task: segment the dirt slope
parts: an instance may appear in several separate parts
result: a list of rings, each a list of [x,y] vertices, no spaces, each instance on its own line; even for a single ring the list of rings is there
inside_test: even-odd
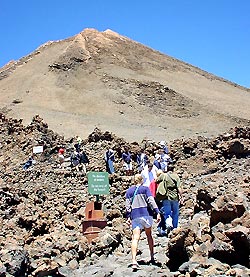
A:
[[[249,125],[250,115],[250,93],[249,89],[244,88],[156,51],[111,31],[99,32],[93,29],[85,29],[83,32],[65,40],[47,43],[39,47],[36,51],[16,62],[12,62],[4,67],[0,73],[0,109],[16,118],[23,118],[25,124],[29,124],[34,114],[39,114],[49,125],[52,129],[65,136],[79,135],[85,138],[96,126],[104,131],[108,130],[131,141],[135,140],[139,141],[146,137],[155,140],[172,140],[181,136],[192,137],[198,134],[208,136],[223,132],[237,125]]]

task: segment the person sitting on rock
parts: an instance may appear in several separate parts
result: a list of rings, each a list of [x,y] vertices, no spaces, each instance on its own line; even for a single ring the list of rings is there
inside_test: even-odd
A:
[[[35,165],[35,159],[34,161],[33,156],[30,156],[28,160],[27,160],[23,166],[23,169],[26,170],[32,166],[34,163]]]

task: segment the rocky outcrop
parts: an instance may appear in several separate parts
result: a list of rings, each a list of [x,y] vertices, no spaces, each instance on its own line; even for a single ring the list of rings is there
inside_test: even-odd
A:
[[[57,160],[58,149],[63,146],[66,150],[65,157],[69,157],[74,147],[75,138],[65,139],[49,129],[47,124],[38,116],[34,117],[30,125],[24,126],[21,120],[7,118],[1,113],[0,118],[0,137],[1,145],[0,160],[1,164],[0,183],[1,193],[0,208],[0,276],[89,276],[118,276],[119,272],[124,276],[130,276],[131,270],[128,266],[130,259],[130,230],[125,223],[125,192],[134,180],[130,176],[124,176],[122,168],[121,155],[124,145],[129,146],[134,158],[139,148],[145,149],[151,159],[159,146],[155,141],[146,141],[129,143],[111,133],[96,129],[81,143],[90,159],[87,171],[105,171],[105,164],[103,158],[104,151],[111,145],[116,152],[115,174],[110,177],[110,195],[101,197],[108,225],[90,245],[82,234],[82,222],[85,217],[85,206],[89,201],[94,200],[94,196],[88,194],[88,180],[82,171],[78,172],[68,166],[66,162],[64,167],[59,168]],[[249,209],[250,131],[249,127],[235,128],[215,138],[199,137],[195,139],[180,139],[170,143],[170,150],[183,184],[184,202],[180,209],[180,227],[173,231],[168,238],[158,238],[155,234],[157,263],[151,266],[147,262],[147,247],[143,235],[138,255],[141,259],[141,276],[249,276],[249,256],[250,218]],[[44,152],[35,156],[36,164],[26,171],[21,166],[32,152],[32,146],[43,145]]]

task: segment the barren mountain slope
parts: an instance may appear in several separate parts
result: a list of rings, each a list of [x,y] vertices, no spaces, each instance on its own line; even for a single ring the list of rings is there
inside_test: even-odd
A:
[[[128,140],[141,140],[146,137],[156,140],[164,139],[171,140],[180,136],[191,137],[198,134],[211,136],[220,133],[236,125],[241,124],[245,125],[249,124],[250,114],[250,91],[244,88],[208,73],[190,65],[162,54],[109,30],[101,32],[91,29],[86,29],[78,35],[61,41],[47,43],[28,56],[23,58],[17,62],[5,66],[0,74],[0,101],[2,110],[17,118],[23,118],[25,125],[29,123],[34,115],[38,114],[43,117],[52,129],[67,137],[78,134],[84,137],[97,126],[103,130],[108,130],[124,137]]]

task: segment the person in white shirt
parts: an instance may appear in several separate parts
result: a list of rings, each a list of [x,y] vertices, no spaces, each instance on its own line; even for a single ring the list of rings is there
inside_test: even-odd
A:
[[[156,166],[151,163],[148,163],[144,168],[142,172],[141,173],[141,174],[143,178],[143,185],[149,187],[151,182],[155,179],[156,179],[156,174],[157,170],[158,170]]]
[[[161,165],[161,169],[165,172],[167,171],[167,168],[168,164],[173,162],[170,156],[167,154],[161,149],[159,151],[159,155],[161,156],[160,165]]]
[[[147,164],[149,161],[148,157],[142,150],[137,154],[136,159],[138,166],[138,172],[141,172]]]

